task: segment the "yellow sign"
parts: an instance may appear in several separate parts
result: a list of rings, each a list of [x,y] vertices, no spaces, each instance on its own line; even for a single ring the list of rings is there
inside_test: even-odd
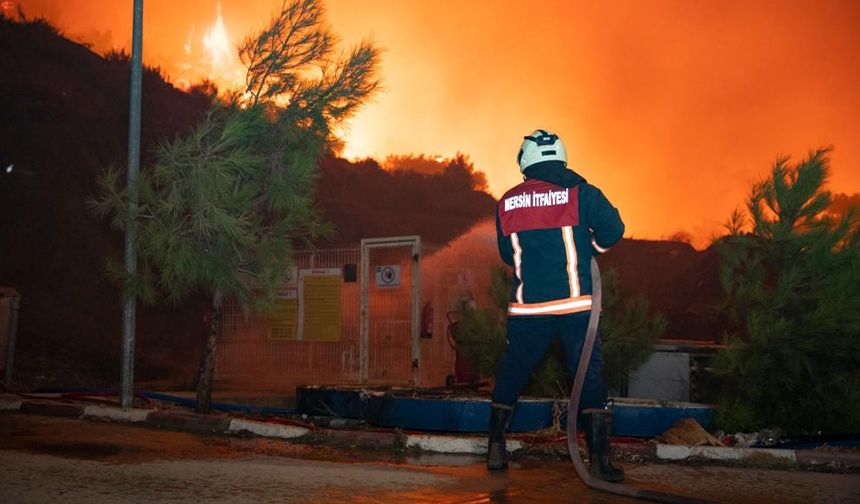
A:
[[[273,311],[270,317],[270,339],[281,340],[296,340],[298,336],[298,327],[299,305],[297,292],[297,288],[287,288],[278,292]]]
[[[299,339],[306,341],[339,341],[341,337],[341,270],[336,269],[308,269],[299,271]]]

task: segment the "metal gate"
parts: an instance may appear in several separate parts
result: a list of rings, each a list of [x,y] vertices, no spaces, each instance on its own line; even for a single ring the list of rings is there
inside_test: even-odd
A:
[[[361,243],[360,312],[360,380],[362,384],[398,384],[418,386],[420,354],[419,333],[419,305],[420,283],[419,263],[421,250],[421,241],[419,236],[362,239]]]

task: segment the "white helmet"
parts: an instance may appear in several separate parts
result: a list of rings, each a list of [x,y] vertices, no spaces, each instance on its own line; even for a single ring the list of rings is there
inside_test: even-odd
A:
[[[562,142],[557,135],[542,129],[537,129],[530,135],[525,137],[518,154],[517,161],[520,167],[520,171],[523,172],[532,165],[545,161],[560,161],[566,164],[567,160],[566,150]]]

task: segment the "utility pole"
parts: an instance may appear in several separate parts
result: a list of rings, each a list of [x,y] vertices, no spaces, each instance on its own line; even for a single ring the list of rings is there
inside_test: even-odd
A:
[[[129,219],[125,234],[125,260],[126,270],[129,275],[135,274],[137,269],[137,238],[136,217],[138,205],[138,190],[136,182],[139,170],[140,154],[140,126],[142,83],[142,42],[143,0],[134,0],[129,117],[127,186],[129,190]],[[124,304],[123,313],[123,340],[121,397],[120,401],[123,409],[130,409],[133,404],[134,354],[136,310],[136,297],[123,289]]]

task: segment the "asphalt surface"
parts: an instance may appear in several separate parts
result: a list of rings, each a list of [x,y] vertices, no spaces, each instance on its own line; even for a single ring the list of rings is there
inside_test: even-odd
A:
[[[63,502],[199,502],[376,503],[631,503],[636,501],[592,491],[577,480],[569,461],[520,459],[505,473],[488,473],[480,457],[464,455],[423,455],[410,451],[302,442],[261,437],[181,432],[139,425],[9,412],[0,413],[0,502],[18,503]],[[860,503],[860,475],[720,467],[696,467],[674,464],[626,464],[629,484],[664,491],[670,491],[726,503]]]

